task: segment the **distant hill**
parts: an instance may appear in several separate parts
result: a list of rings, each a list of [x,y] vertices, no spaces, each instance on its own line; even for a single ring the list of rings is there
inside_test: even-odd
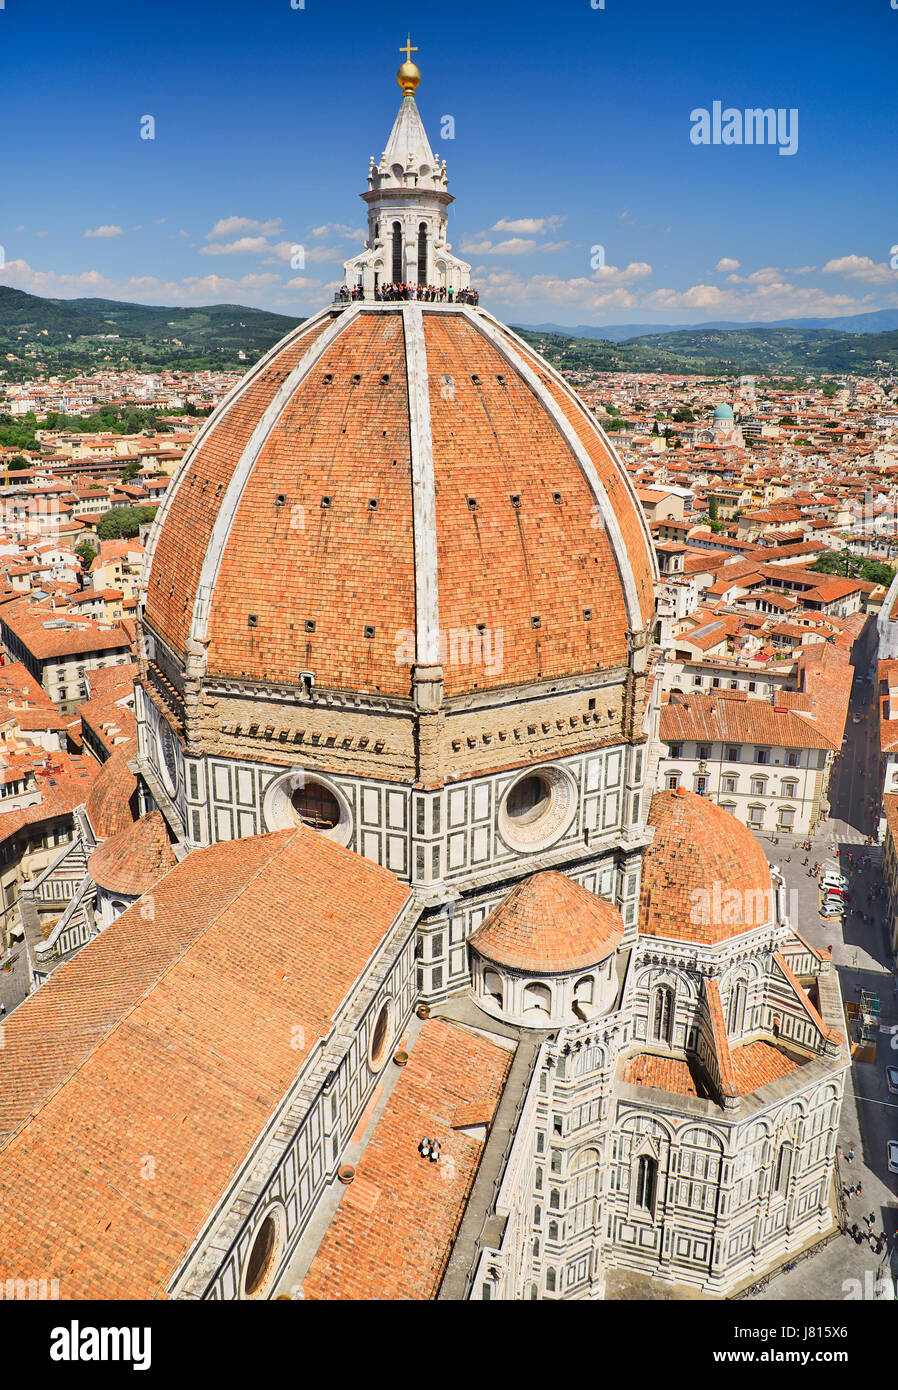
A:
[[[238,368],[252,363],[302,320],[260,309],[227,304],[198,307],[151,306],[98,298],[66,300],[45,298],[0,285],[0,356],[14,355],[14,363],[0,362],[9,379],[19,379],[40,369],[69,374],[108,362],[148,369],[175,366],[190,368]]]
[[[244,346],[261,341],[270,347],[302,320],[269,311],[229,304],[222,304],[195,308],[155,306],[101,299],[86,298],[73,300],[47,300],[48,304],[70,309],[92,321],[101,319],[105,326],[103,331],[118,331],[129,336],[136,335],[148,340],[160,341],[177,337],[187,345],[196,346],[214,341],[217,345],[235,343]]]
[[[714,330],[760,329],[765,330],[777,328],[800,329],[830,329],[849,334],[866,334],[898,330],[898,309],[888,309],[856,315],[830,318],[812,318],[786,319],[762,323],[755,321],[715,321],[692,325],[638,324],[564,326],[551,323],[524,326],[532,332],[551,332],[579,338],[593,338],[616,342],[637,338],[675,333],[693,333]]]
[[[0,285],[0,371],[7,380],[19,380],[42,373],[66,375],[107,365],[153,370],[175,367],[186,369],[243,369],[254,362],[302,320],[273,312],[231,304],[191,307],[151,306],[98,298],[48,299]],[[878,372],[877,361],[886,363],[886,371],[898,370],[898,311],[880,311],[852,319],[788,321],[781,325],[671,327],[620,325],[621,332],[639,329],[634,335],[611,340],[612,328],[575,331],[554,326],[518,329],[556,365],[568,369],[678,372],[715,375],[809,375]],[[847,331],[830,325],[873,321],[896,324],[887,331]]]
[[[840,375],[846,373],[875,374],[883,370],[875,364],[884,362],[888,373],[898,370],[898,331],[859,335],[825,329],[773,328],[753,326],[747,329],[679,329],[615,342],[517,327],[517,331],[560,369],[604,371],[653,371],[730,376],[745,374],[796,376]]]

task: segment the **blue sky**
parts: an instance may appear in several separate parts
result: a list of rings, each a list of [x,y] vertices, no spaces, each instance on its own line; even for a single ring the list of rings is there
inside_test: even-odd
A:
[[[451,189],[450,242],[470,262],[487,306],[510,322],[673,323],[850,314],[898,306],[898,272],[890,268],[890,249],[898,244],[898,111],[894,79],[898,58],[898,0],[789,6],[780,0],[726,7],[708,0],[666,5],[654,0],[557,0],[551,4],[443,0],[424,3],[292,0],[118,0],[6,0],[0,18],[4,106],[0,281],[46,296],[102,296],[168,304],[239,302],[304,315],[328,300],[345,258],[360,246],[368,156],[382,153],[400,100],[394,73],[409,29],[423,76],[417,99],[434,147],[448,162]],[[780,154],[777,145],[697,145],[690,140],[691,113],[716,101],[736,110],[772,107],[798,111],[796,154]],[[305,270],[290,268],[289,248],[304,245]],[[455,117],[455,139],[439,139],[444,114]],[[144,115],[155,118],[155,139],[138,138]],[[594,246],[604,247],[604,268],[589,264]]]

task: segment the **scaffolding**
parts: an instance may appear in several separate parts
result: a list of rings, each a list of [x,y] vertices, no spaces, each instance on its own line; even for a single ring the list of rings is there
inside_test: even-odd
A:
[[[876,1046],[880,1025],[880,1016],[881,1012],[879,995],[871,991],[862,990],[860,996],[858,1041],[863,1047]]]

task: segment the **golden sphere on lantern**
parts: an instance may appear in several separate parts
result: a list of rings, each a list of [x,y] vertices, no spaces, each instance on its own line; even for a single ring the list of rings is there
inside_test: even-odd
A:
[[[403,62],[397,72],[397,80],[402,90],[404,95],[413,95],[421,80],[420,70],[413,62]]]

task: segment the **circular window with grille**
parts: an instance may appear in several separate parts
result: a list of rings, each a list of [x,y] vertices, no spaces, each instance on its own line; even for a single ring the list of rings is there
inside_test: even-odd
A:
[[[374,1071],[379,1070],[386,1058],[392,1031],[392,1011],[391,1002],[387,1001],[381,1007],[376,1017],[369,1037],[368,1058],[370,1068]]]
[[[174,736],[166,724],[160,722],[159,733],[159,743],[162,755],[161,762],[161,769],[166,787],[170,793],[175,794],[177,787],[177,776],[178,762]]]
[[[276,779],[266,791],[263,806],[265,823],[269,830],[281,830],[303,825],[343,845],[348,844],[352,835],[353,823],[350,805],[342,791],[330,781],[302,770],[294,770]]]
[[[543,767],[526,772],[508,787],[500,804],[499,815],[499,828],[502,838],[511,848],[521,852],[535,852],[552,844],[567,830],[576,812],[576,787],[571,775],[559,768]]]
[[[252,1241],[243,1274],[243,1292],[245,1298],[264,1298],[270,1291],[284,1245],[284,1222],[282,1209],[276,1206],[269,1208],[260,1224]]]

